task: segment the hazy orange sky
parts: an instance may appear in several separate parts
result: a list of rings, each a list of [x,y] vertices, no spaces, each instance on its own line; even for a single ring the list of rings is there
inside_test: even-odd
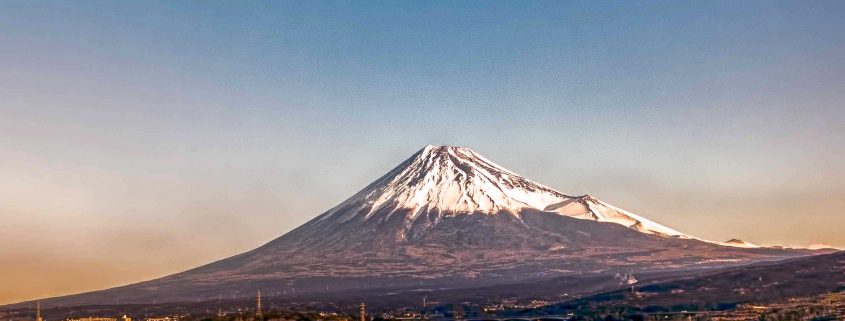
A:
[[[568,194],[589,194],[683,232],[710,240],[740,239],[766,245],[845,247],[845,32],[845,3],[840,1],[788,2],[436,2],[338,3],[304,2],[243,3],[95,2],[83,7],[57,2],[15,1],[0,3],[0,267],[0,303],[100,289],[174,273],[257,247],[336,205],[427,144],[465,145],[516,172]]]

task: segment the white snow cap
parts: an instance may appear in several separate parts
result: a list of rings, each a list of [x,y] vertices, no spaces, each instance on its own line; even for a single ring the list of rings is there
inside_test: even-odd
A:
[[[684,234],[598,200],[588,195],[580,196],[569,196],[543,185],[534,182],[496,164],[470,149],[465,147],[428,145],[397,167],[350,198],[323,215],[323,220],[337,213],[346,213],[346,220],[362,214],[368,217],[377,211],[405,209],[411,209],[411,221],[423,210],[444,213],[489,214],[506,212],[518,215],[524,208],[558,213],[576,218],[620,224],[644,233],[671,237],[692,238]]]

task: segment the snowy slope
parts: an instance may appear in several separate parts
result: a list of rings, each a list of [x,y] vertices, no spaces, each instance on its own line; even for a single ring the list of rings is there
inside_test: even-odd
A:
[[[321,220],[331,218],[337,215],[347,215],[341,219],[345,221],[363,215],[368,219],[375,213],[406,213],[410,210],[409,221],[413,222],[421,212],[437,212],[451,215],[463,213],[469,214],[480,213],[492,214],[502,212],[518,215],[522,210],[529,209],[554,212],[576,218],[620,224],[641,232],[655,235],[691,238],[687,235],[601,201],[589,196],[570,196],[532,181],[496,164],[470,149],[463,147],[428,145],[403,163],[344,202],[322,215]]]
[[[692,237],[632,213],[596,199],[589,195],[586,195],[572,200],[568,200],[547,206],[544,210],[557,212],[566,215],[577,218],[593,220],[601,222],[609,222],[623,225],[644,233],[685,238],[692,238]]]

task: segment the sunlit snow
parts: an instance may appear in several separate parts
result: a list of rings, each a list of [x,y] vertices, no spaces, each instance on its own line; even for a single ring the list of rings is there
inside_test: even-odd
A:
[[[644,233],[685,238],[692,238],[682,233],[588,196],[569,196],[543,185],[534,182],[496,164],[468,148],[462,147],[429,145],[391,171],[350,198],[323,215],[322,220],[339,213],[346,213],[345,221],[363,214],[365,219],[377,212],[396,212],[400,209],[410,209],[409,221],[415,220],[419,213],[432,211],[445,214],[492,214],[502,212],[510,213],[518,217],[520,212],[526,209],[554,212],[576,218],[620,224]]]

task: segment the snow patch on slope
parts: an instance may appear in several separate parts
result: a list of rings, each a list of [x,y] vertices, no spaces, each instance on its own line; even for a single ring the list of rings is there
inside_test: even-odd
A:
[[[544,210],[555,212],[572,217],[593,220],[601,222],[610,222],[626,226],[644,233],[685,238],[692,238],[680,232],[657,223],[635,214],[601,201],[589,195],[585,195],[572,200],[568,200],[545,207]]]
[[[752,243],[737,239],[732,239],[720,244],[728,246],[738,247],[745,248],[760,248],[760,246]]]

